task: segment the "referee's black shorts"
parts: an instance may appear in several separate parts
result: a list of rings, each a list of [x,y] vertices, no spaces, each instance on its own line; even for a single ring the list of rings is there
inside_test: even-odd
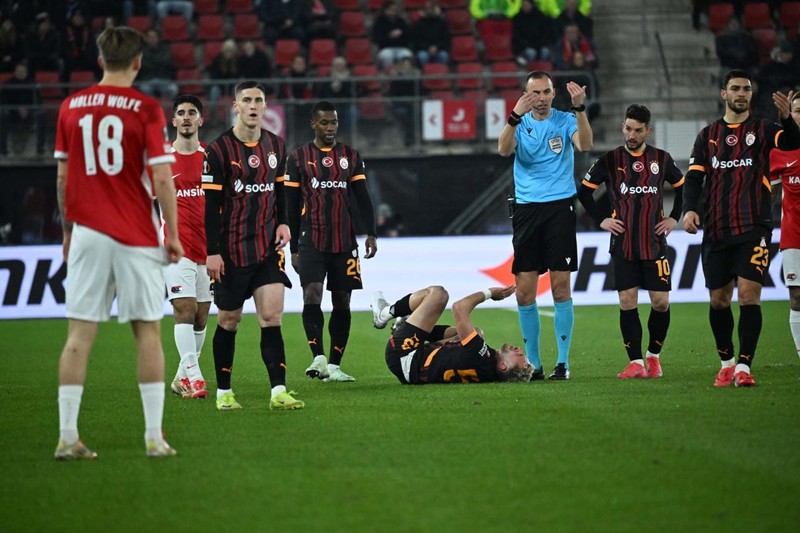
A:
[[[576,214],[574,207],[574,197],[550,202],[538,203],[516,204],[513,220],[513,236],[514,258],[512,266],[512,273],[558,271],[577,271],[577,262]]]

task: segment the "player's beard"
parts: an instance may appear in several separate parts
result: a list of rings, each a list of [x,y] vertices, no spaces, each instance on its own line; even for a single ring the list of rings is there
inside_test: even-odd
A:
[[[747,112],[749,108],[749,102],[743,101],[739,101],[736,100],[732,101],[727,101],[727,107],[733,112],[739,114]]]
[[[643,141],[639,143],[634,146],[631,145],[631,141],[626,141],[626,146],[629,151],[634,152],[640,152],[644,145],[644,141]]]

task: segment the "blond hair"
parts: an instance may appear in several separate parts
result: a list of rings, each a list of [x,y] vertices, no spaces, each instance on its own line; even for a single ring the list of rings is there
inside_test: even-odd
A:
[[[529,382],[534,370],[534,368],[532,364],[528,363],[522,368],[515,368],[502,372],[498,372],[498,381],[505,382]]]
[[[136,57],[141,55],[145,45],[144,36],[138,31],[129,27],[120,26],[105,29],[97,38],[97,45],[104,63],[104,70],[111,71],[119,71],[124,70],[130,67]]]

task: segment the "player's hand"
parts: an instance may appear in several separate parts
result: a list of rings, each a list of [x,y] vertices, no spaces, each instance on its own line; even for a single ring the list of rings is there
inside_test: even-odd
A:
[[[206,269],[209,276],[212,280],[217,281],[221,280],[221,277],[225,274],[225,270],[224,263],[222,257],[218,254],[207,256],[206,263]]]
[[[698,230],[700,223],[700,218],[699,214],[693,211],[687,211],[684,216],[683,223],[683,227],[686,232],[692,234],[696,234]]]
[[[367,259],[371,258],[375,256],[377,252],[377,238],[374,236],[368,236],[365,243],[366,252],[364,258]]]
[[[531,111],[533,107],[534,99],[534,94],[526,92],[519,98],[513,109],[513,110],[517,115],[522,116]]]
[[[783,93],[779,92],[775,92],[772,96],[773,102],[779,113],[781,119],[786,119],[790,116],[791,110],[791,103],[794,96],[794,91],[789,91],[788,95],[784,95]]]
[[[291,233],[288,225],[284,224],[279,224],[276,229],[276,238],[275,240],[276,250],[280,250],[286,246],[290,242],[291,238]]]
[[[666,217],[659,221],[656,225],[655,229],[656,235],[664,235],[665,237],[671,233],[673,229],[678,225],[678,221],[670,217]]]
[[[63,242],[62,249],[64,262],[66,263],[68,259],[69,252],[71,241],[71,230],[65,230],[63,233]]]
[[[165,241],[165,247],[167,255],[167,258],[170,263],[175,263],[179,261],[184,255],[184,251],[182,246],[177,236],[178,235],[168,235]]]
[[[586,95],[586,86],[581,86],[574,82],[571,81],[567,83],[566,88],[571,97],[572,106],[577,107],[581,106],[585,103]]]
[[[613,218],[605,218],[600,225],[601,229],[611,232],[614,236],[622,234],[625,230],[624,224],[621,220]]]
[[[492,287],[489,289],[492,294],[492,300],[499,301],[504,299],[510,296],[515,293],[516,287],[515,285],[510,285],[505,287]]]
[[[296,252],[291,254],[291,259],[290,259],[293,269],[299,274],[300,259],[299,254],[300,253]]]

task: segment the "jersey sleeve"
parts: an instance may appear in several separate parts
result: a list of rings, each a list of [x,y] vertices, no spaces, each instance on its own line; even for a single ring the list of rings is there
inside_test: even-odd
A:
[[[287,172],[287,155],[286,150],[285,143],[283,139],[277,136],[278,142],[278,147],[280,154],[278,165],[276,169],[276,183],[281,183],[285,181],[285,176]]]
[[[566,124],[566,129],[567,133],[566,137],[572,142],[572,137],[578,130],[577,117],[572,113],[566,113],[567,117]]]
[[[223,162],[221,159],[221,152],[218,145],[215,141],[206,149],[202,177],[201,175],[202,189],[205,191],[222,191],[224,181],[223,170]]]
[[[146,164],[149,166],[160,164],[175,163],[175,158],[172,152],[172,146],[169,140],[166,123],[163,112],[159,105],[153,100],[147,100],[148,112],[144,114],[145,122],[145,138],[147,158]]]
[[[707,173],[708,170],[706,166],[708,159],[708,142],[707,138],[708,134],[708,129],[706,126],[698,135],[693,146],[689,161],[689,170],[696,170],[703,173]]]
[[[365,163],[360,154],[357,150],[353,150],[353,173],[349,180],[351,183],[357,181],[366,179],[366,172]]]
[[[671,184],[673,188],[677,188],[683,186],[684,182],[684,176],[683,174],[669,153],[667,153],[665,158],[666,176],[666,181]]]
[[[582,184],[592,189],[596,189],[608,179],[608,166],[606,162],[607,156],[605,155],[597,159],[589,169],[583,179]]]

